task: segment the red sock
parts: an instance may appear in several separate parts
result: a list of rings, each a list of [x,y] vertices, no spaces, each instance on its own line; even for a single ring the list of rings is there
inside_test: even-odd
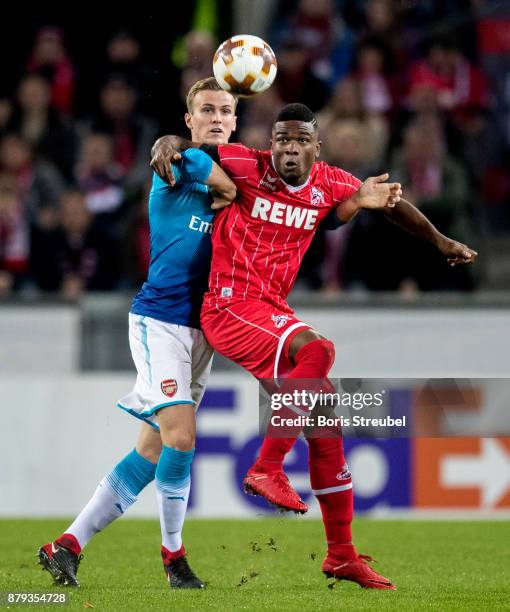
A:
[[[78,556],[81,552],[81,547],[78,541],[74,535],[67,533],[65,533],[55,540],[56,544],[67,549]]]
[[[318,390],[324,386],[324,382],[333,364],[335,355],[334,346],[329,340],[318,339],[310,342],[300,348],[297,352],[294,359],[296,365],[290,372],[278,390],[278,394],[291,393],[298,387],[297,379],[317,380]],[[301,430],[298,428],[294,431],[288,431],[293,437],[273,437],[269,429],[265,437],[256,464],[258,470],[265,471],[281,470],[285,456],[292,448]],[[290,408],[282,408],[286,412],[285,416],[297,416]]]
[[[164,566],[167,566],[173,560],[175,560],[185,555],[185,550],[183,544],[179,550],[173,552],[169,550],[165,547],[161,545],[161,554]]]
[[[344,458],[342,439],[313,438],[308,440],[309,448],[309,462],[311,486],[320,504],[327,541],[328,553],[338,558],[354,558],[357,554],[352,543],[353,496],[351,476]]]
[[[286,454],[291,450],[297,438],[272,438],[266,436],[263,441],[256,464],[255,463],[257,471],[268,472],[277,471],[282,469],[282,465]]]

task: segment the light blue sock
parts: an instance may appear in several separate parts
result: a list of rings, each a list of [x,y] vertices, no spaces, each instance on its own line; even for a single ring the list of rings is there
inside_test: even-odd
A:
[[[154,479],[157,465],[144,458],[134,448],[129,454],[125,456],[105,478],[109,485],[124,501],[122,512],[132,505],[141,491]]]
[[[156,465],[143,457],[134,449],[115,466],[113,470],[103,478],[92,497],[66,532],[75,536],[82,548],[86,545],[93,535],[104,528],[121,515],[135,502],[142,489],[154,479]]]
[[[156,469],[155,478],[163,546],[172,552],[179,550],[182,545],[182,530],[188,502],[191,480],[191,465],[195,450],[183,451],[177,450],[164,445]]]

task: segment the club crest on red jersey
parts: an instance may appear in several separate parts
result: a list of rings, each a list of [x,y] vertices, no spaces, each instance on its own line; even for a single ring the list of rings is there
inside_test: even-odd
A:
[[[289,321],[290,317],[287,315],[274,315],[274,313],[271,317],[275,324],[276,328],[280,328],[284,326]]]
[[[161,389],[162,393],[168,397],[172,397],[176,394],[178,386],[177,385],[177,381],[174,379],[166,379],[161,382]]]
[[[311,190],[311,204],[315,206],[319,206],[320,204],[324,204],[324,196],[323,192],[319,189],[317,187],[313,186]]]

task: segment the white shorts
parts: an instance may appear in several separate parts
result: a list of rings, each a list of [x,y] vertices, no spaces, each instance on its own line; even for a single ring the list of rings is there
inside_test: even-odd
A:
[[[180,325],[167,323],[148,317],[129,313],[129,342],[132,355],[137,371],[136,383],[132,392],[120,399],[117,406],[136,417],[145,421],[159,430],[156,420],[156,412],[163,407],[180,404],[193,404],[197,409],[203,396],[211,368],[213,351],[200,330]]]

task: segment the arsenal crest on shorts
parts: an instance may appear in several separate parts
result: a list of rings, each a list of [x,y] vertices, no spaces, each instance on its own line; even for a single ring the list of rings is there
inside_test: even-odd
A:
[[[163,394],[164,394],[168,397],[172,397],[176,394],[177,390],[177,381],[174,379],[166,379],[161,382],[161,389]]]

